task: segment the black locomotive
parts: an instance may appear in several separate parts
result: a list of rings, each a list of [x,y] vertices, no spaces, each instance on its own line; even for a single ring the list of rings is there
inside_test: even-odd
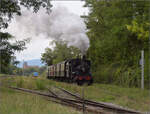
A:
[[[54,79],[62,81],[71,82],[71,83],[75,82],[79,85],[83,85],[81,84],[86,83],[89,85],[93,83],[93,79],[90,71],[90,65],[91,67],[90,61],[85,59],[85,57],[81,58],[83,59],[76,58],[78,59],[70,59],[54,65],[48,66],[48,73],[47,78],[52,79]]]

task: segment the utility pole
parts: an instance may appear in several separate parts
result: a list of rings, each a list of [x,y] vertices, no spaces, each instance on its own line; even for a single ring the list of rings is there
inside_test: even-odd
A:
[[[83,105],[83,114],[86,114],[85,109],[85,95],[84,97],[85,91],[85,85],[83,85],[82,89],[82,93]]]
[[[23,58],[23,63],[22,70],[22,74],[24,77],[24,60]]]
[[[1,57],[2,51],[2,46],[0,44],[0,74],[2,70],[2,55]],[[2,38],[0,36],[0,42],[2,42]],[[1,32],[1,31],[0,30],[0,32]]]
[[[142,50],[141,53],[141,89],[144,89],[144,50]]]
[[[148,47],[149,51],[147,52],[149,52],[148,57],[149,55],[148,59],[149,57],[148,61],[149,65],[148,64],[149,69],[148,67],[149,73],[148,71],[149,77],[149,89],[150,87],[150,25],[149,28],[149,38]],[[149,23],[150,21],[150,7],[149,8]],[[149,96],[150,94],[150,89],[149,91]],[[150,1],[149,0],[149,4],[150,6]],[[149,109],[150,109],[150,108],[149,107]]]
[[[1,72],[1,66],[2,62],[1,64],[2,59],[1,52],[1,48],[0,51],[0,74]],[[0,37],[0,42],[2,42],[1,39]]]

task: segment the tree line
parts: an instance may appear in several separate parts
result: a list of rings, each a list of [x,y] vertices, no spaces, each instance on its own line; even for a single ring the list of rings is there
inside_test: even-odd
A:
[[[95,81],[102,83],[109,83],[132,87],[140,87],[140,82],[141,78],[140,74],[141,72],[139,63],[141,56],[141,50],[145,50],[145,83],[147,88],[149,81],[148,75],[149,77],[148,70],[148,49],[149,29],[150,25],[149,18],[149,12],[150,2],[148,1],[130,0],[132,1],[118,0],[104,0],[100,1],[90,0],[86,0],[85,8],[87,6],[90,10],[88,16],[84,16],[88,31],[87,33],[89,37],[90,41],[90,47],[88,51],[88,56],[92,62],[92,66],[93,74],[95,77]]]

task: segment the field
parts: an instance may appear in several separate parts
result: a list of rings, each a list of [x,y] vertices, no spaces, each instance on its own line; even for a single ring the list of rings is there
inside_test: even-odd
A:
[[[150,95],[148,90],[142,90],[138,88],[124,88],[113,85],[99,84],[94,84],[91,86],[77,86],[76,84],[72,84],[60,82],[52,81],[53,80],[48,80],[44,77],[17,77],[13,78],[9,77],[11,78],[5,78],[1,79],[1,84],[5,86],[12,85],[10,86],[15,86],[25,88],[43,91],[47,91],[46,87],[50,88],[55,86],[63,88],[72,92],[75,93],[82,95],[82,91],[84,87],[85,94],[85,98],[97,101],[107,102],[119,105],[124,107],[141,111],[145,112],[150,111]],[[1,106],[5,109],[7,104],[11,111],[12,110],[26,110],[31,112],[32,111],[36,111],[31,113],[34,114],[38,114],[35,109],[37,108],[39,110],[39,114],[40,114],[40,108],[41,102],[43,102],[43,107],[47,106],[46,107],[45,109],[41,108],[46,112],[43,114],[47,114],[49,111],[49,107],[53,107],[53,108],[52,112],[58,110],[58,109],[54,107],[60,107],[60,109],[58,112],[59,114],[59,111],[66,114],[67,114],[66,110],[67,108],[57,104],[54,104],[41,98],[37,96],[33,96],[26,94],[24,94],[8,90],[2,89],[2,91],[5,91],[2,96],[5,97],[2,99],[8,99],[6,100],[2,100]],[[22,107],[21,109],[17,108],[16,103],[14,102],[17,98],[19,103],[22,103],[18,106]],[[72,113],[80,113],[78,112],[72,112],[72,109],[70,109]],[[31,107],[28,107],[27,103],[31,105]],[[8,93],[12,93],[10,94],[8,96]],[[9,101],[11,101],[10,105]],[[60,111],[61,109],[64,111]],[[5,114],[9,114],[8,112]]]
[[[43,98],[38,96],[25,93],[16,92],[12,90],[0,87],[0,114],[79,114],[81,113],[77,111],[71,108],[70,108],[56,104],[52,102],[48,101]]]

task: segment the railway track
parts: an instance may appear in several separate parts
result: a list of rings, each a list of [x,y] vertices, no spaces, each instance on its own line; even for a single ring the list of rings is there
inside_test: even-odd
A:
[[[6,76],[0,76],[0,78],[4,78],[13,77],[18,77],[20,76],[13,75],[10,75]]]
[[[66,90],[61,88],[55,87],[56,88],[60,91],[58,92],[63,92],[63,94],[59,94],[53,90],[49,88],[48,89],[47,87],[48,91],[47,93],[43,92],[21,88],[13,87],[8,87],[15,90],[16,90],[30,93],[35,94],[46,97],[46,99],[57,103],[65,105],[70,106],[86,113],[89,112],[101,114],[142,114],[142,113],[137,111],[131,110],[116,106],[108,104],[109,103],[105,103],[93,101],[81,98],[79,95],[75,94],[72,93]]]

